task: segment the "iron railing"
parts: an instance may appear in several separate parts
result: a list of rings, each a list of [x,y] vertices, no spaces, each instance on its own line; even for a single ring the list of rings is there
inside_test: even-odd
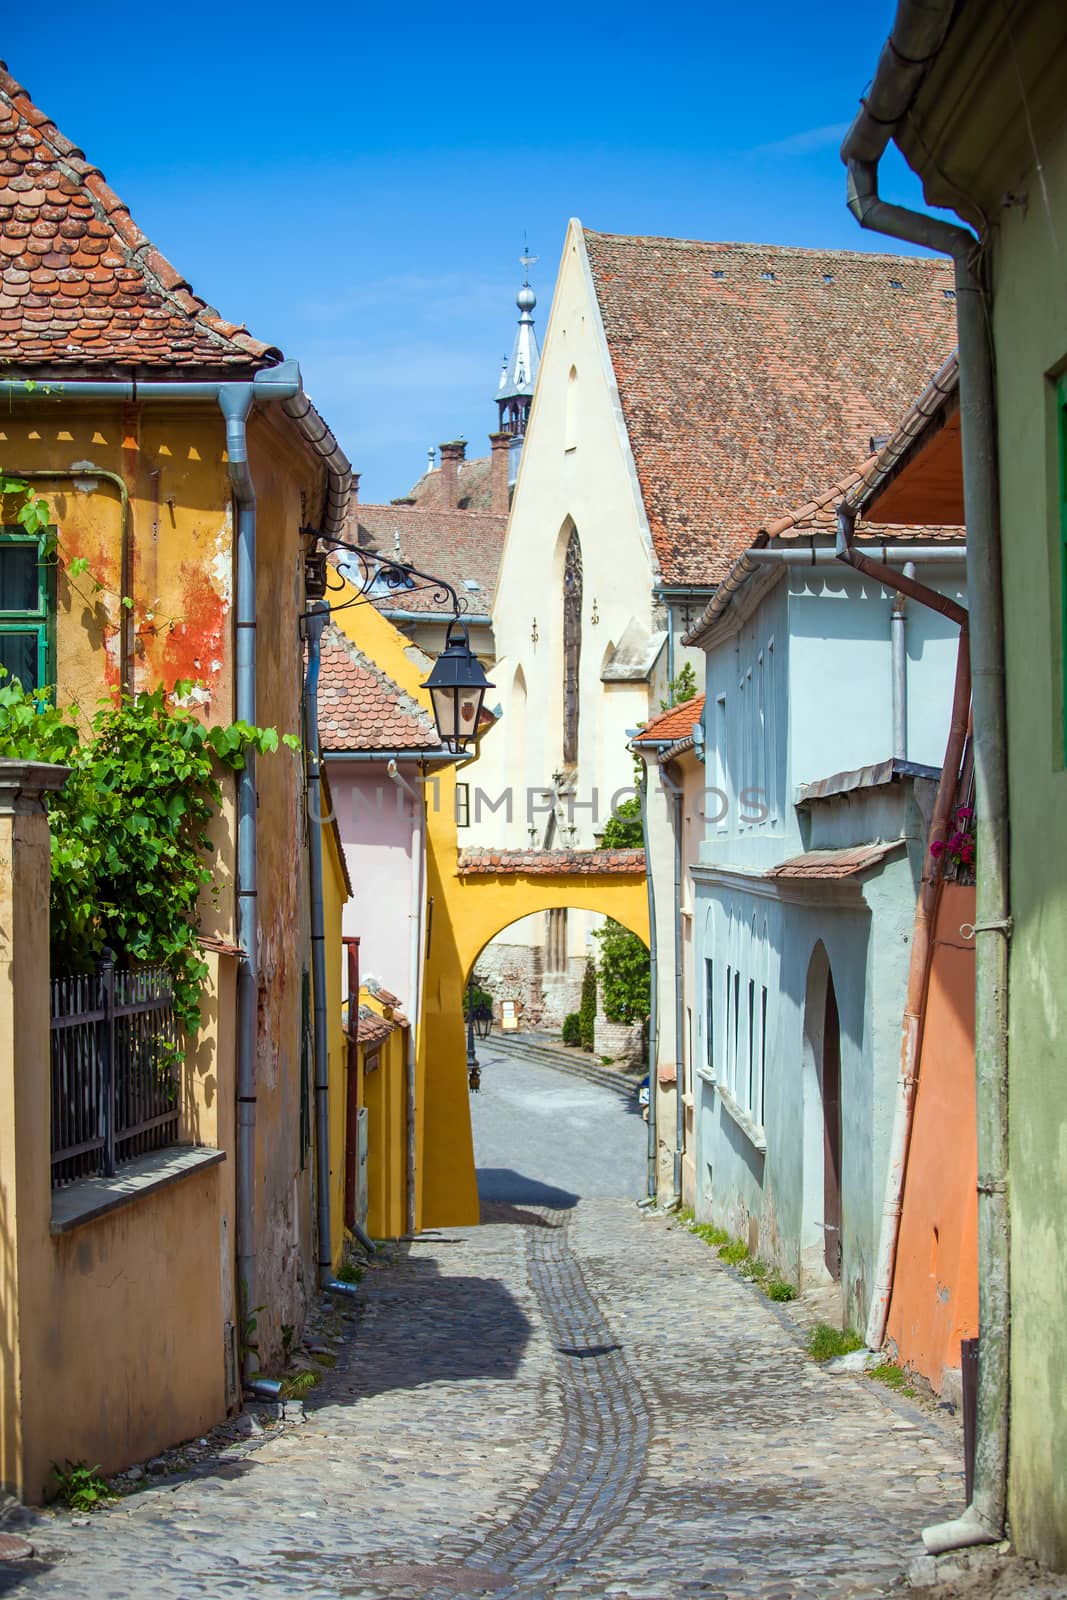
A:
[[[51,979],[51,1163],[53,1188],[93,1175],[113,1176],[118,1165],[177,1142],[180,1112],[180,1076],[179,1029],[174,1012],[171,973],[163,966],[117,970],[112,959],[104,958],[93,973]]]

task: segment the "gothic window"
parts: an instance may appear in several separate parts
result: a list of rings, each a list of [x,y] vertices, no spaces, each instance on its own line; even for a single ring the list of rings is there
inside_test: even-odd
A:
[[[579,686],[583,589],[581,548],[576,529],[572,528],[566,552],[564,575],[564,625],[563,629],[564,701],[563,762],[569,766],[576,765],[578,758]]]

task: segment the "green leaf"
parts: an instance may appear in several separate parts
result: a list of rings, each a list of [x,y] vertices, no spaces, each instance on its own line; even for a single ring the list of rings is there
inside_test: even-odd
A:
[[[81,577],[88,569],[88,559],[84,557],[74,557],[69,562],[67,568],[68,575],[73,578]]]

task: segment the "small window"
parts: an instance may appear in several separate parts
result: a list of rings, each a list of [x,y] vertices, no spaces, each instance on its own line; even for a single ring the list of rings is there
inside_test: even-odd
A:
[[[710,1072],[714,1073],[715,1065],[714,1000],[714,962],[712,958],[705,958],[706,981],[705,996],[706,1023],[705,1028],[706,1052],[706,1065]]]
[[[44,539],[24,533],[20,527],[0,527],[0,664],[12,679],[18,679],[26,691],[43,687],[54,682],[54,564],[44,558]]]
[[[714,269],[711,274],[712,278],[719,281],[724,280],[726,276],[725,270],[721,269]]]
[[[457,828],[466,828],[470,826],[470,783],[457,781],[455,788],[455,818]]]
[[[774,271],[770,270],[764,270],[761,274],[761,278],[765,281],[772,282],[776,282],[776,275]]]
[[[765,1120],[765,1098],[767,1043],[768,990],[766,985],[761,985],[759,1098],[757,1120],[762,1125]]]
[[[953,289],[943,289],[943,295],[946,300],[954,301],[956,298],[956,291]]]
[[[902,289],[903,287],[902,281],[894,278],[889,279],[889,287],[893,289]]]

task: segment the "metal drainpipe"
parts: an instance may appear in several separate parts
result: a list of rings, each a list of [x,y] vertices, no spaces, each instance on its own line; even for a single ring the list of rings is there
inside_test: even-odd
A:
[[[409,938],[409,984],[408,1007],[409,1025],[405,1069],[406,1122],[406,1231],[414,1234],[416,1223],[416,1038],[421,1008],[420,962],[422,909],[424,888],[426,819],[424,797],[400,772],[395,759],[389,759],[386,769],[387,777],[412,800],[415,831],[416,870],[413,875]]]
[[[1010,1225],[1008,1198],[1008,942],[1011,934],[1003,612],[993,373],[987,305],[974,264],[982,246],[971,230],[881,201],[878,191],[878,163],[948,31],[955,7],[952,0],[900,0],[893,30],[861,112],[846,137],[841,152],[848,169],[848,204],[862,227],[950,255],[955,267],[958,325],[964,497],[969,550],[968,587],[972,633],[978,854],[976,940],[976,1093],[978,1126],[979,1304],[980,1342],[976,1457],[972,1501],[960,1518],[924,1529],[924,1544],[934,1553],[1000,1539],[1005,1525],[1009,1402]]]
[[[893,745],[894,758],[902,760],[907,760],[907,708],[906,597],[898,589],[893,596],[890,625],[891,634],[892,679]],[[915,577],[915,563],[909,561],[904,568],[904,575],[911,579]]]
[[[682,1171],[685,1130],[684,1081],[684,1001],[682,985],[683,946],[681,895],[683,856],[683,812],[684,790],[670,779],[661,764],[659,771],[661,784],[672,797],[674,816],[674,890],[673,894],[675,965],[675,1012],[676,1140],[672,1173],[675,1203],[680,1206],[682,1202]]]
[[[329,608],[319,600],[305,617],[307,660],[304,694],[309,873],[310,881],[310,918],[315,1086],[316,1174],[316,1208],[319,1282],[325,1288],[333,1279],[331,1194],[330,1190],[329,1079],[323,867],[320,739],[318,721],[318,692],[321,663],[321,636],[329,620]]]
[[[658,947],[654,879],[652,869],[647,808],[648,796],[648,776],[647,767],[642,757],[642,774],[640,782],[640,794],[642,827],[646,860],[646,879],[649,913],[650,941],[650,1004],[648,1048],[649,1078],[647,1159],[646,1193],[649,1200],[655,1200],[657,1195],[657,1140],[656,1095],[659,1027],[658,972]]]

